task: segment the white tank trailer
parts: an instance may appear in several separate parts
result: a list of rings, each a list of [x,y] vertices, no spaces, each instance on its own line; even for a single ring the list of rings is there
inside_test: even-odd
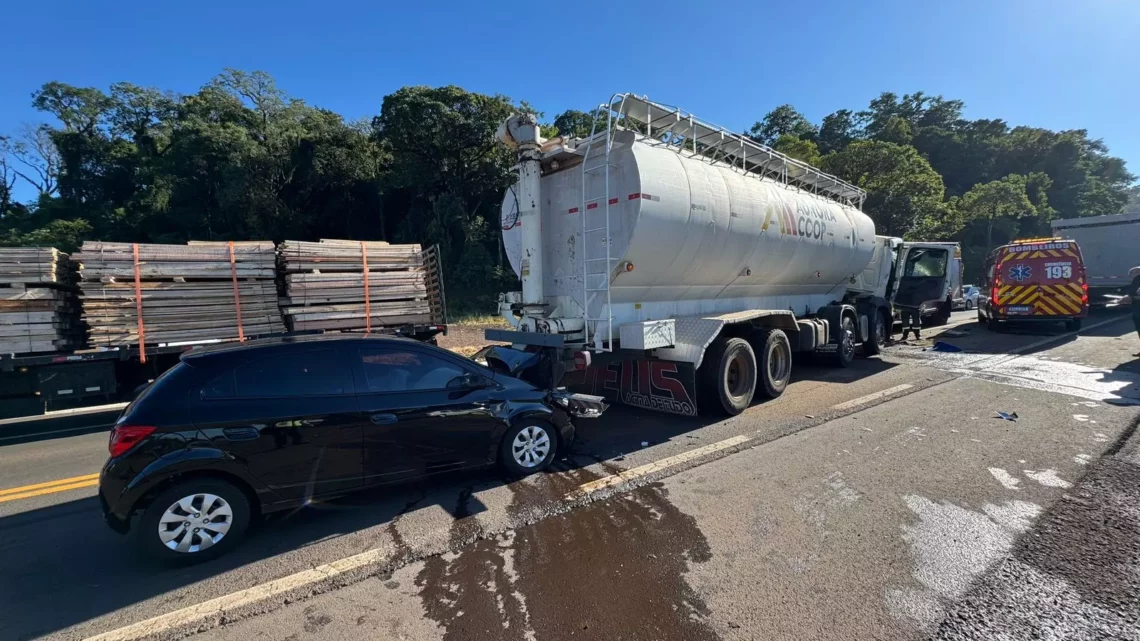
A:
[[[517,150],[519,179],[502,203],[503,240],[510,263],[522,281],[523,291],[502,294],[499,308],[514,330],[488,330],[487,338],[550,351],[554,362],[575,364],[588,391],[619,401],[682,414],[743,411],[757,394],[777,397],[789,382],[793,352],[826,352],[834,365],[848,366],[858,351],[875,355],[889,334],[891,310],[887,292],[897,240],[876,236],[873,221],[859,209],[865,196],[861,189],[732,132],[701,121],[686,112],[630,94],[619,94],[599,110],[591,137],[541,140],[533,115],[515,115],[500,128],[500,139]]]

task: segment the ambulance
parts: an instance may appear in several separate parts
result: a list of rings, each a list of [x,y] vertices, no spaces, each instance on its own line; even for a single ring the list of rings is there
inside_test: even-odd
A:
[[[978,320],[992,330],[997,330],[1001,324],[1011,321],[1041,321],[1064,322],[1067,330],[1077,331],[1088,312],[1088,287],[1086,270],[1079,246],[1072,240],[1056,237],[1018,240],[998,248],[989,255],[986,261],[981,295],[978,301]]]

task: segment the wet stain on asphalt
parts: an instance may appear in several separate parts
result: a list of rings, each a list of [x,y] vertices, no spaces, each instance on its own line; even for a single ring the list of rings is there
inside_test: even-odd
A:
[[[570,462],[561,462],[552,471],[509,484],[514,496],[509,511],[515,520],[531,524],[495,537],[480,538],[452,553],[428,558],[416,580],[427,615],[443,627],[445,640],[500,639],[506,641],[578,639],[620,640],[717,639],[706,619],[709,610],[683,578],[690,564],[708,561],[712,554],[694,519],[670,504],[665,489],[657,484],[560,514],[542,515],[543,506],[598,476]],[[452,523],[452,544],[463,545],[478,530],[477,519],[467,516]],[[462,514],[466,499],[461,496],[455,514]]]

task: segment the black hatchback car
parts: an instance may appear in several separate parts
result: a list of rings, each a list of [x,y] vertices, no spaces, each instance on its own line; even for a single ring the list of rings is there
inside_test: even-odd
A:
[[[99,495],[107,523],[122,534],[132,530],[150,552],[171,560],[201,560],[219,555],[237,543],[255,516],[363,488],[454,470],[500,464],[510,473],[521,475],[544,469],[575,437],[571,415],[600,413],[605,405],[587,407],[576,395],[539,388],[503,372],[513,367],[488,358],[500,368],[486,367],[439,348],[402,338],[339,335],[267,339],[194,350],[149,386],[126,408],[110,434],[110,458],[101,471]]]

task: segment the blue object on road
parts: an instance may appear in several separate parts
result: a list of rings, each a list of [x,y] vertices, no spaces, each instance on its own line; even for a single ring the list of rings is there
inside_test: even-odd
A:
[[[942,341],[938,341],[933,344],[932,351],[943,352],[959,352],[964,351],[958,347]]]
[[[1004,420],[1016,422],[1018,418],[1017,412],[1011,413],[1007,413],[998,411],[995,418],[999,418]]]

